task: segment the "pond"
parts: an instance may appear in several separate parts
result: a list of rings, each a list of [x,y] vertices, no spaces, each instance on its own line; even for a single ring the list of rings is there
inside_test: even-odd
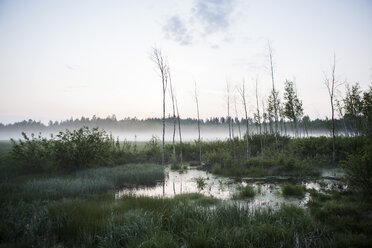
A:
[[[284,197],[281,193],[281,185],[285,182],[291,182],[305,185],[306,189],[325,190],[336,186],[340,187],[338,181],[343,172],[336,169],[327,169],[322,171],[322,177],[319,179],[303,179],[299,181],[293,178],[283,177],[251,178],[231,178],[214,175],[205,171],[190,167],[185,172],[172,171],[169,166],[165,170],[166,177],[164,182],[159,182],[156,186],[148,187],[126,188],[122,189],[116,193],[115,197],[120,198],[121,196],[129,194],[141,196],[160,197],[172,197],[178,194],[191,193],[200,193],[204,195],[213,197],[224,200],[233,201],[234,203],[245,204],[252,208],[257,208],[265,206],[269,206],[273,208],[277,208],[283,203],[288,203],[303,206],[310,200],[310,193],[306,192],[305,196],[301,198],[291,197]],[[253,198],[236,200],[234,196],[238,193],[238,187],[249,185],[254,187],[257,193]]]

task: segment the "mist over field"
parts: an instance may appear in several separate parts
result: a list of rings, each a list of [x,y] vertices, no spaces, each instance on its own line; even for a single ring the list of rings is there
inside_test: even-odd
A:
[[[39,122],[25,122],[9,124],[4,126],[0,126],[0,140],[18,139],[22,137],[22,132],[24,132],[29,136],[33,133],[37,136],[40,132],[42,137],[50,138],[50,134],[56,135],[59,131],[72,130],[76,130],[85,126],[96,127],[106,131],[108,134],[112,134],[115,139],[117,138],[121,141],[125,140],[130,141],[148,141],[154,136],[160,139],[162,136],[162,129],[161,120],[155,121],[143,121],[135,120],[119,122],[115,120],[115,124],[111,123],[96,124],[88,121],[82,124],[64,122],[58,125],[45,125]],[[201,127],[202,141],[228,140],[229,136],[229,128],[228,123],[221,124],[213,124],[202,122]],[[304,137],[311,137],[328,136],[332,133],[322,124],[313,124],[313,125],[307,128],[303,126],[300,129],[300,135]],[[197,140],[198,138],[198,129],[196,120],[193,120],[194,123],[183,123],[181,127],[182,135],[182,139],[187,142]],[[168,143],[173,140],[173,123],[169,119],[166,123],[165,134],[165,139]],[[242,138],[245,134],[246,130],[243,122],[240,122],[240,133],[238,124],[232,125],[234,137]],[[286,123],[283,131],[283,135],[296,136],[292,129],[291,123]],[[259,128],[251,123],[249,131],[250,134],[259,134]],[[179,130],[177,125],[175,139],[179,139]]]

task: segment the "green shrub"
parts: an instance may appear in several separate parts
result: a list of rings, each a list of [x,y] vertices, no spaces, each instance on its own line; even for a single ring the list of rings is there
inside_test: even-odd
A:
[[[346,173],[345,177],[350,187],[354,189],[359,192],[365,196],[371,197],[372,193],[372,143],[369,143],[362,148],[360,152],[353,154],[349,155],[346,160],[342,165]]]
[[[89,129],[88,127],[83,127],[78,130],[62,132],[59,133],[54,141],[54,158],[60,167],[67,170],[73,170],[87,168],[102,165],[107,165],[112,164],[111,157],[112,140],[109,137],[104,131],[99,131],[98,128]]]
[[[149,142],[146,143],[143,151],[145,158],[147,162],[151,162],[160,163],[162,160],[162,151],[160,145],[159,138],[155,137],[157,136],[152,136],[152,137]]]
[[[20,139],[18,142],[12,139],[11,140],[12,146],[10,152],[11,157],[15,165],[20,167],[26,172],[30,172],[51,170],[53,166],[53,157],[55,154],[53,141],[42,137],[40,133],[37,137],[32,133],[30,138],[23,131],[22,133],[24,140]]]

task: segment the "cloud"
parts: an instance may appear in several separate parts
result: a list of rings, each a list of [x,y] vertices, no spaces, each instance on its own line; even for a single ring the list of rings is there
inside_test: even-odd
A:
[[[234,8],[234,1],[230,0],[200,0],[196,2],[196,6],[193,9],[194,16],[200,21],[203,27],[204,34],[211,34],[228,27],[230,23],[229,18]]]
[[[180,43],[182,45],[190,45],[197,37],[204,37],[226,29],[230,26],[230,18],[235,7],[235,0],[196,0],[193,6],[190,10],[190,14],[182,18],[178,15],[171,16],[163,27],[166,37]],[[216,45],[214,49],[218,48]]]
[[[186,27],[186,23],[181,20],[179,16],[175,15],[168,19],[167,23],[166,24],[163,28],[164,32],[165,31],[167,39],[168,38],[170,38],[178,42],[183,45],[187,45],[191,43],[192,39],[192,37],[189,33]]]

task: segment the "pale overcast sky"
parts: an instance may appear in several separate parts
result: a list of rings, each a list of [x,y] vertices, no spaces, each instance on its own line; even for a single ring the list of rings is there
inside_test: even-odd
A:
[[[7,123],[30,118],[43,121],[96,116],[105,117],[114,113],[120,119],[128,116],[137,118],[160,117],[162,113],[162,95],[161,82],[154,64],[149,58],[153,46],[160,47],[168,59],[177,93],[181,115],[185,117],[196,117],[193,93],[194,81],[198,83],[201,117],[226,116],[226,104],[225,95],[226,81],[230,82],[232,88],[245,78],[249,92],[250,116],[254,116],[254,78],[258,76],[260,97],[268,97],[271,85],[268,68],[267,43],[269,39],[273,50],[276,86],[282,96],[285,79],[295,80],[300,98],[303,102],[305,114],[313,118],[323,118],[330,113],[329,101],[324,83],[324,73],[329,73],[334,52],[337,60],[336,71],[339,80],[351,83],[359,82],[364,91],[372,81],[372,1],[368,0],[267,1],[239,0],[193,0],[89,1],[66,0],[62,1],[0,0],[0,122]],[[239,114],[243,114],[240,98],[238,99]],[[169,104],[166,112],[171,113]]]

